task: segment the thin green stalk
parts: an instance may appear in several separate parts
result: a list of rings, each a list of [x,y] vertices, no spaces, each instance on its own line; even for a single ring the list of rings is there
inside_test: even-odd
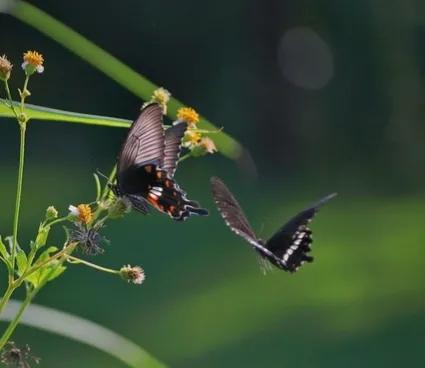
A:
[[[110,190],[109,184],[113,183],[114,180],[117,172],[117,165],[115,165],[112,170],[108,178],[108,182],[105,185],[102,196],[101,195],[101,200],[105,200]]]
[[[6,81],[5,79],[4,83],[8,101],[9,101],[10,107],[14,114],[16,118],[17,119],[18,119],[18,115],[14,107],[12,98],[7,79]]]
[[[26,75],[22,92],[21,97],[20,107],[21,113],[22,114],[24,113],[24,109],[25,99],[27,95],[27,93],[29,93],[28,89],[29,75]]]
[[[119,274],[119,271],[103,267],[95,264],[76,257],[69,255],[66,256],[70,263],[77,264],[82,264],[100,271],[115,274]]]
[[[11,336],[19,323],[23,313],[32,300],[40,289],[41,288],[36,288],[38,289],[35,289],[31,292],[27,293],[27,295],[25,299],[21,305],[17,313],[14,318],[9,324],[7,328],[3,334],[0,340],[0,351],[8,341]]]
[[[184,161],[192,156],[191,153],[188,153],[179,158],[178,163],[180,163]]]
[[[21,201],[23,181],[25,150],[26,123],[26,122],[18,124],[20,125],[20,146],[19,163],[18,176],[16,197],[15,210],[13,226],[13,242],[11,256],[12,270],[12,274],[9,273],[9,283],[13,282],[14,275],[13,274],[15,268],[15,264],[17,249],[17,241],[19,222],[19,218]]]

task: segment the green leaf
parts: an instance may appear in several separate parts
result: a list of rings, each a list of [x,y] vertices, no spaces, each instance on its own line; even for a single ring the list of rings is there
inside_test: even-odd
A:
[[[27,115],[33,120],[41,120],[48,121],[65,122],[112,127],[123,128],[127,128],[131,125],[132,121],[118,118],[108,117],[96,115],[86,114],[44,107],[30,104],[26,104],[25,107]],[[8,107],[3,104],[0,104],[0,117],[9,117],[14,118],[14,114]],[[19,102],[13,102],[16,107]]]
[[[93,174],[96,186],[96,202],[100,202],[99,201],[101,197],[102,192],[101,185],[99,178],[99,176],[95,173]]]
[[[18,19],[43,33],[74,53],[100,71],[137,96],[146,101],[150,100],[152,92],[159,87],[101,48],[81,35],[43,11],[32,5],[24,1],[19,1],[11,10],[11,14]],[[240,143],[224,132],[220,132],[214,136],[214,140],[218,149],[223,155],[236,160],[241,158],[244,154],[244,150]],[[170,118],[175,119],[179,108],[185,106],[182,102],[172,97],[169,102],[167,111]],[[202,116],[198,127],[203,129],[212,130],[218,129],[213,124]]]
[[[10,256],[5,245],[2,240],[1,235],[0,237],[0,255],[6,260],[8,260]]]
[[[61,262],[57,261],[50,262],[46,265],[42,267],[25,278],[25,281],[30,282],[36,288],[43,283],[52,280],[62,274],[65,269]],[[41,253],[34,265],[35,266],[44,262],[50,257],[50,254],[56,252],[59,248],[52,246],[46,249],[45,251]]]
[[[16,260],[18,269],[18,275],[22,275],[25,270],[26,270],[27,264],[27,257],[25,253],[22,249],[19,248],[16,256]]]
[[[45,281],[49,282],[60,276],[66,269],[66,267],[61,264],[59,264],[51,270],[47,276],[47,280]]]

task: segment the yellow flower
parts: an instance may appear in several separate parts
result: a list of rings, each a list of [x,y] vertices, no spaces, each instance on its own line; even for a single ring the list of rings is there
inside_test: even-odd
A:
[[[1,58],[0,56],[0,79],[4,81],[8,80],[10,76],[11,71],[13,66],[4,54]]]
[[[79,211],[79,218],[83,224],[87,224],[91,222],[93,216],[92,215],[92,211],[90,206],[86,204],[81,204],[77,207]]]
[[[186,132],[183,143],[183,146],[188,148],[192,148],[196,146],[200,143],[202,136],[201,138],[201,133],[193,129],[188,129]]]
[[[200,143],[200,144],[208,153],[212,154],[217,151],[217,149],[213,140],[208,137],[203,137]]]
[[[82,223],[86,225],[91,222],[92,218],[93,218],[92,211],[90,206],[86,204],[81,204],[76,207],[72,205],[69,206],[70,215],[77,217],[81,222]]]
[[[23,56],[24,61],[22,65],[22,67],[25,71],[27,75],[31,75],[32,74],[36,71],[41,74],[44,70],[43,62],[44,64],[44,59],[42,55],[36,51],[27,51]]]
[[[192,108],[188,107],[184,107],[177,110],[177,117],[179,120],[187,122],[188,124],[193,125],[199,122],[199,114]]]

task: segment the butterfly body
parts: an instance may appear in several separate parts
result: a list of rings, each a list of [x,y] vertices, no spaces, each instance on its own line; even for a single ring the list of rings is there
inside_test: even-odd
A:
[[[115,194],[129,200],[133,208],[145,214],[149,211],[149,204],[161,212],[165,213],[177,221],[184,220],[192,215],[207,215],[208,211],[200,207],[197,202],[189,200],[184,192],[173,179],[180,152],[180,144],[187,127],[186,123],[181,122],[169,128],[165,131],[162,124],[162,107],[155,103],[146,106],[142,111],[139,117],[134,123],[123,146],[118,162],[117,184],[113,189]]]
[[[219,211],[226,223],[232,231],[246,240],[262,258],[266,260],[275,266],[291,273],[297,271],[300,266],[307,262],[312,262],[314,258],[307,253],[311,253],[312,232],[308,225],[318,210],[320,206],[336,196],[336,194],[328,195],[312,206],[299,213],[291,219],[267,241],[263,241],[256,236],[249,223],[239,204],[225,184],[218,178],[211,178],[212,193]]]

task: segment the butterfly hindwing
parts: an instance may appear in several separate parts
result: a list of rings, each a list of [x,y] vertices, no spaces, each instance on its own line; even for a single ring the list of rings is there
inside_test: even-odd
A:
[[[198,203],[187,198],[186,194],[170,176],[165,170],[160,169],[156,169],[153,174],[153,178],[146,194],[147,201],[154,207],[160,211],[167,214],[174,219],[178,221],[184,220],[192,214],[203,215],[208,215],[208,211],[200,207]]]
[[[307,254],[311,251],[312,237],[312,232],[308,225],[318,211],[319,207],[334,197],[337,194],[332,194],[325,197],[314,205],[300,212],[286,223],[280,230],[275,233],[272,238],[268,240],[265,246],[269,250],[276,256],[281,267],[291,272],[295,271],[305,262],[313,262],[313,257]]]

